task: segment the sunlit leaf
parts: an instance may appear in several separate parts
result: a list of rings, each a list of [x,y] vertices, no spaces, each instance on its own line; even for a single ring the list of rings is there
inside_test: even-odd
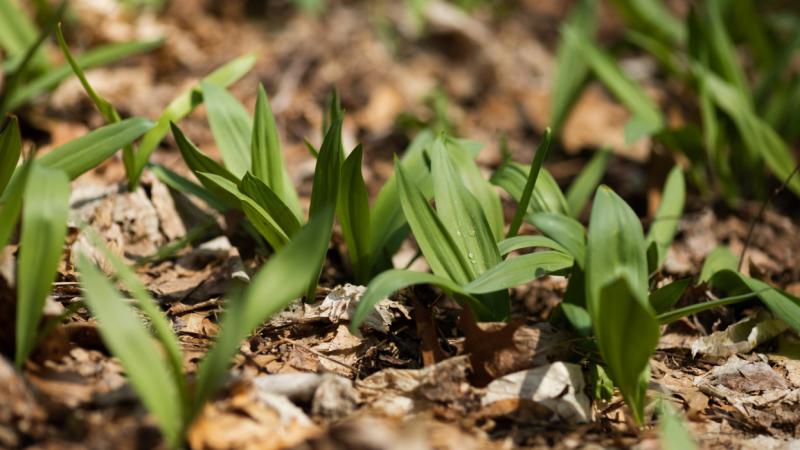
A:
[[[728,269],[729,270],[737,270],[739,259],[732,253],[728,247],[720,246],[710,252],[706,257],[704,261],[698,281],[698,283],[708,282],[717,272]]]
[[[540,142],[536,152],[524,186],[516,209],[507,233],[507,237],[514,237],[518,232],[531,200],[538,177],[544,161],[549,151],[551,139],[551,130],[547,128]]]
[[[250,117],[243,105],[224,88],[211,83],[201,82],[201,86],[208,116],[208,120],[217,146],[227,169],[234,174],[237,178],[241,178],[251,167],[251,137],[252,133]]]
[[[287,236],[291,237],[300,229],[301,223],[290,209],[275,192],[271,189],[263,182],[248,172],[243,178],[238,187],[240,191],[261,206]]]
[[[505,255],[513,251],[525,248],[531,248],[540,247],[547,248],[559,251],[563,253],[570,254],[565,248],[552,239],[539,235],[524,235],[522,236],[517,236],[500,241],[497,245],[501,255]]]
[[[651,267],[650,272],[655,271],[666,258],[667,251],[672,242],[677,231],[679,221],[682,214],[686,196],[684,176],[682,170],[676,166],[671,171],[668,176],[662,192],[662,200],[656,212],[646,239],[647,245],[655,242],[658,253],[656,267]]]
[[[561,252],[547,251],[527,254],[509,258],[492,267],[479,275],[476,279],[463,286],[464,291],[474,294],[483,294],[498,291],[525,284],[533,280],[570,267],[574,264],[573,258]]]
[[[541,213],[534,216],[532,222],[542,233],[555,241],[565,249],[575,260],[579,267],[584,267],[586,248],[585,228],[576,220],[564,215],[551,213]]]
[[[597,152],[592,158],[584,167],[579,175],[571,184],[566,194],[566,201],[569,213],[573,217],[578,217],[585,207],[588,201],[602,179],[609,161],[611,154],[609,150],[604,149]]]

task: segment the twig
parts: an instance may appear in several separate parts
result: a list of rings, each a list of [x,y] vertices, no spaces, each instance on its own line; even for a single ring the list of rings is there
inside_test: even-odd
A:
[[[783,191],[791,180],[800,170],[800,163],[798,163],[793,170],[780,186],[774,190],[772,194],[768,198],[763,201],[757,214],[751,223],[746,237],[745,244],[740,255],[738,266],[737,270],[741,272],[744,262],[746,253],[750,245],[757,224],[761,222],[767,206],[773,201],[775,197]]]

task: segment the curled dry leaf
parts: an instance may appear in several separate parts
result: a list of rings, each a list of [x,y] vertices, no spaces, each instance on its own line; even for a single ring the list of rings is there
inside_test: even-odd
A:
[[[691,347],[693,357],[699,354],[714,358],[726,358],[737,354],[750,352],[760,345],[778,336],[789,328],[784,322],[773,318],[771,314],[762,312],[756,316],[750,317],[731,325],[724,330],[715,332],[710,335],[698,338]]]

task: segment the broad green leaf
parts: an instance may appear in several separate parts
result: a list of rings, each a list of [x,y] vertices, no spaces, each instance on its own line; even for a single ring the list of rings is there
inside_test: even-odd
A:
[[[637,298],[642,300],[643,307],[650,307],[646,304],[648,292],[648,275],[644,236],[639,219],[623,199],[606,186],[601,186],[595,195],[589,227],[586,248],[586,293],[588,309],[597,328],[597,316],[602,308],[600,304],[600,291],[612,282],[616,282],[619,278],[624,277]]]
[[[381,258],[390,259],[408,232],[406,219],[401,208],[397,207],[400,202],[397,174],[393,174],[383,185],[376,198],[372,208],[370,233],[372,254],[374,259]],[[430,130],[423,130],[414,139],[405,152],[400,162],[401,167],[405,170],[412,184],[417,185],[427,200],[433,196],[433,190],[431,177],[423,157],[425,149],[433,142],[434,136]]]
[[[670,310],[680,299],[688,286],[691,284],[691,278],[686,278],[674,281],[659,288],[649,294],[649,303],[656,314],[662,314]]]
[[[581,91],[589,72],[588,67],[582,55],[576,38],[571,34],[565,32],[565,24],[561,28],[561,39],[558,46],[556,57],[556,70],[551,101],[550,118],[554,132],[558,135],[567,119],[570,110]],[[565,23],[582,33],[589,39],[593,39],[596,27],[595,1],[583,0],[577,4]]]
[[[568,206],[564,196],[555,180],[546,169],[542,168],[538,177],[527,212],[526,220],[530,220],[536,213],[545,212],[550,212],[568,215]],[[502,164],[492,176],[490,181],[504,190],[516,201],[520,202],[524,188],[530,171],[530,167],[510,161]]]
[[[478,202],[494,237],[495,242],[503,238],[504,228],[504,219],[500,197],[495,187],[484,178],[474,158],[477,153],[470,149],[468,141],[452,138],[448,136],[445,139],[445,146],[451,162],[456,172],[465,186]]]
[[[326,254],[330,236],[329,229],[334,217],[333,207],[318,211],[284,248],[275,253],[261,269],[252,278],[250,285],[244,293],[232,299],[222,321],[221,331],[214,345],[200,364],[193,411],[193,415],[197,414],[205,403],[222,384],[231,361],[244,338],[272,315],[282,310],[293,300],[301,296],[309,285],[315,283]]]
[[[190,113],[204,100],[199,83],[173,99],[160,115],[155,125],[143,138],[136,154],[136,172],[134,178],[138,180],[152,153],[158,146],[169,131],[171,122],[177,122]],[[253,54],[247,54],[229,62],[214,71],[201,80],[203,82],[221,87],[226,87],[240,79],[254,66],[256,58]]]
[[[472,279],[471,275],[472,271],[466,255],[462,254],[453,236],[428,202],[421,190],[409,179],[400,163],[396,159],[395,169],[400,191],[400,200],[403,212],[417,242],[430,267],[437,276],[447,278],[460,285],[466,284]]]
[[[574,262],[573,258],[561,252],[547,251],[527,254],[509,258],[492,267],[479,275],[476,279],[463,286],[464,291],[474,294],[481,294],[499,291],[524,284],[541,277],[571,267]]]
[[[698,447],[696,442],[682,420],[681,416],[667,401],[662,399],[658,404],[659,416],[659,436],[662,450],[696,450]]]
[[[338,193],[340,182],[343,151],[341,134],[343,117],[339,116],[331,125],[320,147],[319,156],[317,160],[312,186],[312,190],[309,209],[309,220],[329,209],[335,210],[338,202]],[[313,300],[319,276],[322,271],[322,260],[317,267],[317,277],[308,285],[307,300]],[[325,238],[330,240],[333,229],[333,217],[327,223],[328,227],[324,229]]]
[[[117,151],[118,149],[131,143],[141,136],[153,126],[152,122],[143,118],[130,118],[117,123],[107,125],[92,131],[85,135],[68,142],[49,153],[36,159],[37,164],[44,167],[60,170],[66,173],[70,179],[74,179],[95,167]]]
[[[94,48],[76,57],[76,61],[84,70],[112,63],[140,53],[145,53],[161,45],[163,41],[159,40],[140,42],[131,42],[112,44]],[[40,76],[26,83],[11,93],[6,108],[10,111],[15,110],[35,97],[49,89],[53,88],[66,79],[72,74],[72,68],[67,64],[63,64],[45,72]]]
[[[56,37],[62,52],[73,71],[78,78],[87,93],[102,115],[108,123],[115,123],[121,121],[121,117],[113,105],[96,93],[89,82],[80,66],[71,53],[63,35],[60,24],[56,29]],[[123,147],[123,161],[128,179],[129,186],[133,186],[136,184],[133,178],[135,171],[135,157],[132,145],[129,144]]]
[[[538,177],[544,161],[549,151],[551,139],[551,129],[547,128],[539,144],[536,152],[523,189],[521,194],[520,199],[508,231],[507,237],[514,237],[518,232],[531,200]]]
[[[538,235],[524,235],[522,236],[517,236],[500,241],[497,245],[501,255],[505,255],[513,251],[525,248],[531,248],[540,247],[547,248],[568,254],[569,253],[564,247],[553,240],[544,236]]]
[[[449,279],[428,273],[393,269],[381,273],[372,280],[360,300],[353,315],[350,327],[351,332],[356,333],[369,314],[379,302],[399,290],[409,286],[421,284],[429,284],[437,286],[450,296],[467,303],[477,315],[486,315],[490,314],[481,303]]]
[[[467,271],[469,281],[497,264],[501,261],[494,236],[481,207],[477,200],[467,189],[452,162],[449,149],[442,136],[434,141],[431,153],[431,169],[434,185],[434,197],[436,201],[436,214],[450,233],[463,259],[468,260]],[[417,237],[416,229],[412,228]]]
[[[736,271],[740,260],[732,253],[728,247],[720,246],[710,252],[706,257],[704,261],[698,281],[698,285],[700,283],[708,282],[716,273],[726,269]]]
[[[362,283],[367,282],[370,276],[371,267],[370,230],[370,215],[367,189],[361,172],[363,148],[360,144],[346,159],[343,163],[339,191],[339,220],[347,247],[348,256],[354,271],[356,281]]]
[[[226,180],[231,183],[235,188],[240,180],[224,167],[200,151],[183,133],[177,125],[171,124],[173,136],[184,160],[186,164],[198,178],[202,185],[220,202],[227,208],[238,210],[241,209],[239,197],[231,193],[229,189],[222,187],[217,183],[207,177],[201,177],[197,175],[200,173],[213,174]],[[238,193],[238,187],[234,190]]]
[[[569,214],[573,217],[577,218],[581,213],[585,207],[591,195],[596,189],[602,178],[606,170],[611,153],[608,149],[604,149],[597,152],[586,165],[578,176],[571,184],[566,194],[566,201],[568,208]]]
[[[1,197],[16,168],[21,154],[21,138],[17,116],[12,116],[4,129],[0,133],[0,195]]]
[[[17,307],[15,364],[20,368],[32,350],[36,337],[36,332],[46,298],[51,289],[51,284],[56,278],[66,232],[70,190],[69,180],[63,172],[34,164],[27,179],[24,192],[18,271],[17,276],[18,296]]]
[[[532,224],[538,228],[542,233],[555,241],[564,248],[566,249],[568,254],[572,256],[579,267],[583,268],[585,263],[586,245],[585,230],[583,226],[576,220],[564,215],[551,213],[539,213],[533,217]]]
[[[627,274],[621,274],[618,278],[602,287],[597,298],[593,299],[597,304],[593,321],[598,347],[608,369],[608,373],[631,408],[634,418],[638,424],[644,424],[644,411],[647,387],[649,382],[649,360],[657,345],[660,337],[659,322],[641,294],[637,293],[629,283]]]
[[[301,224],[297,217],[287,204],[271,189],[262,181],[248,172],[243,178],[238,187],[241,192],[254,200],[258,205],[262,207],[284,232],[287,236],[291,237],[301,228]]]
[[[270,104],[263,86],[259,84],[251,141],[251,159],[252,163],[251,170],[252,174],[266,184],[293,212],[298,220],[302,220],[302,212],[296,191],[292,185],[281,150],[277,128]]]
[[[240,204],[237,208],[242,211],[258,232],[270,245],[274,249],[279,249],[284,246],[289,239],[288,233],[280,227],[276,219],[269,214],[260,204],[240,190],[237,184],[226,178],[213,173],[201,172],[196,172],[195,174],[204,186],[214,193],[218,192],[223,193],[225,197],[231,199],[225,201],[236,202]]]
[[[179,445],[184,425],[178,388],[175,384],[168,365],[162,356],[161,350],[135,312],[120,296],[113,286],[85,255],[81,254],[77,258],[86,303],[98,320],[100,333],[106,345],[121,363],[131,384],[145,406],[153,415],[167,441],[174,446]]]
[[[800,331],[800,299],[792,295],[775,288],[761,281],[745,276],[734,270],[725,269],[714,274],[709,283],[714,289],[722,289],[731,293],[755,293],[772,312],[776,318],[780,319],[796,331]]]
[[[237,178],[241,178],[251,167],[251,120],[246,110],[240,102],[224,88],[211,83],[201,82],[202,91],[207,110],[208,120],[217,146],[227,169],[234,174]]]
[[[671,171],[668,176],[662,192],[662,200],[656,212],[646,239],[648,245],[655,242],[658,253],[656,267],[651,267],[650,272],[655,271],[663,262],[676,233],[679,221],[682,214],[686,196],[685,189],[685,182],[682,170],[676,166]]]
[[[619,66],[611,57],[598,47],[594,43],[588,36],[568,25],[564,30],[565,35],[571,35],[580,51],[581,56],[589,66],[593,72],[614,96],[630,110],[636,120],[637,126],[647,134],[653,134],[664,126],[663,118],[658,107],[636,83],[621,70]]]

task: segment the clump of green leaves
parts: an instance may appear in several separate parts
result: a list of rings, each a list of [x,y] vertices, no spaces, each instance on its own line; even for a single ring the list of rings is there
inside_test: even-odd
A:
[[[94,241],[111,265],[118,281],[130,295],[130,300],[124,297],[86,255],[79,255],[78,262],[86,303],[98,321],[104,342],[121,363],[131,384],[145,406],[153,415],[167,442],[176,449],[184,444],[186,430],[223,383],[230,363],[242,340],[259,325],[302,294],[318,275],[317,267],[322,264],[328,244],[326,230],[333,219],[333,203],[325,204],[305,226],[254,275],[249,286],[230,295],[215,343],[200,363],[194,388],[188,386],[179,342],[167,319],[134,272],[96,237]],[[141,320],[137,310],[148,319],[151,331]]]
[[[19,264],[17,270],[18,301],[17,306],[15,363],[21,367],[33,349],[38,335],[37,331],[45,299],[57,274],[65,234],[70,190],[69,182],[97,165],[119,149],[139,138],[153,126],[152,122],[141,118],[132,118],[103,127],[65,144],[42,157],[31,158],[18,165],[22,150],[18,120],[13,116],[0,135],[0,247],[4,247],[12,236],[21,217],[21,230],[19,244]]]

